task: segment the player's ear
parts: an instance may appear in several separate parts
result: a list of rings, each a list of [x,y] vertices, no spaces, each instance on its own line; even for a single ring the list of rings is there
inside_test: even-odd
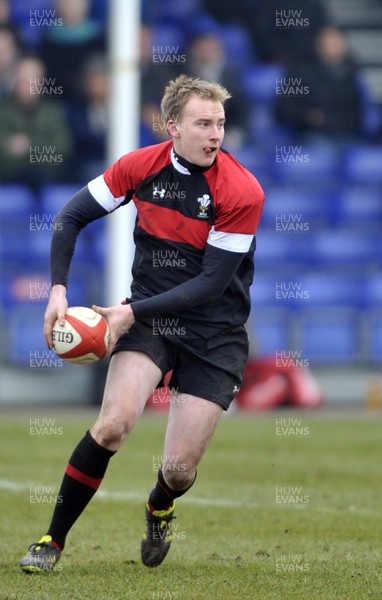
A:
[[[179,123],[172,119],[170,119],[167,124],[167,129],[170,135],[175,138],[179,138],[180,136],[180,128]]]

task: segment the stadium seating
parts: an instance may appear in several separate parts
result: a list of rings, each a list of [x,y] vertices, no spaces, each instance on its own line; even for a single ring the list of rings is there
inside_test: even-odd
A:
[[[270,226],[274,227],[276,222],[276,216],[286,212],[291,214],[302,215],[304,221],[315,227],[329,225],[331,218],[331,209],[333,201],[333,193],[330,191],[320,190],[310,184],[290,185],[270,185],[266,190],[266,200],[261,221],[262,225]]]
[[[15,308],[11,312],[9,316],[9,323],[6,334],[8,347],[7,354],[9,360],[15,364],[24,365],[30,365],[31,358],[37,358],[41,359],[47,356],[47,349],[42,331],[42,327],[45,305],[30,307],[27,312],[24,306]]]
[[[283,67],[277,64],[272,64],[268,65],[262,64],[251,66],[244,70],[242,77],[242,82],[245,93],[251,101],[269,104],[273,104],[276,100],[276,80],[281,78],[286,70]]]
[[[274,171],[275,178],[283,183],[310,183],[321,184],[322,182],[334,184],[339,181],[340,176],[341,160],[337,153],[326,146],[302,144],[289,144],[285,145],[281,144],[276,146],[275,150]]]
[[[307,359],[309,365],[316,364],[324,364],[329,365],[354,362],[362,359],[360,344],[360,331],[359,314],[355,308],[340,307],[331,309],[327,307],[320,309],[306,309],[299,312],[298,319],[298,341],[297,345],[303,357]]]
[[[42,212],[50,214],[56,215],[59,211],[73,195],[81,189],[86,184],[83,182],[81,183],[66,184],[60,183],[54,183],[42,185],[39,195],[39,201]]]
[[[376,184],[382,184],[382,153],[380,145],[361,145],[359,146],[350,148],[345,152],[344,161],[344,179],[352,183],[365,184],[375,183]]]
[[[372,363],[380,364],[382,361],[382,312],[380,308],[374,311],[370,311],[367,315],[366,326],[367,343],[368,353],[367,360]]]
[[[344,226],[353,225],[358,228],[364,226],[375,228],[380,226],[382,219],[382,189],[380,185],[370,185],[365,184],[361,185],[356,185],[345,185],[338,193],[333,204],[333,214],[335,221]]]
[[[288,311],[284,308],[270,310],[263,308],[256,310],[255,307],[251,314],[249,325],[250,335],[253,339],[253,345],[257,354],[261,356],[274,356],[277,351],[291,348],[293,343],[291,319],[289,319]]]

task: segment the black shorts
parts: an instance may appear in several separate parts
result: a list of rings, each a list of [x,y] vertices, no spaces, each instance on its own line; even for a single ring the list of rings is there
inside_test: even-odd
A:
[[[158,335],[150,324],[146,322],[136,322],[124,335],[120,337],[111,355],[121,351],[139,351],[147,354],[162,371],[163,377],[172,369],[172,375],[168,386],[179,393],[190,394],[217,403],[226,411],[240,388],[248,356],[248,337],[244,325],[225,330],[208,338],[203,338],[197,334],[185,337],[170,335]]]

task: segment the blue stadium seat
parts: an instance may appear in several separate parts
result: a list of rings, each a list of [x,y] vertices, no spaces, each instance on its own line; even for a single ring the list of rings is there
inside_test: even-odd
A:
[[[291,348],[292,342],[291,324],[288,315],[288,310],[276,308],[272,310],[260,308],[258,309],[254,308],[251,313],[249,324],[249,335],[252,340],[256,353],[262,356],[269,355],[274,355],[278,351]]]
[[[367,342],[368,360],[374,363],[382,364],[382,312],[380,308],[374,311],[369,311],[367,315]]]
[[[372,265],[378,261],[378,236],[370,234],[366,231],[360,231],[344,228],[342,229],[321,231],[313,233],[309,241],[312,262],[318,265],[325,266],[339,264],[355,264]]]
[[[52,228],[49,224],[49,227],[43,230],[30,233],[28,241],[28,254],[25,259],[32,265],[37,262],[41,265],[45,260],[48,265],[49,263],[50,251],[52,235]],[[94,253],[92,240],[86,229],[82,231],[77,240],[73,261],[76,266],[79,262],[93,264],[93,253]]]
[[[382,271],[370,273],[365,277],[365,283],[362,290],[363,298],[364,305],[369,308],[372,307],[382,307]]]
[[[39,198],[40,206],[43,212],[53,215],[56,215],[71,197],[83,187],[84,187],[84,183],[75,183],[71,184],[57,183],[52,184],[47,184],[41,187],[39,194]]]
[[[153,59],[158,67],[159,69],[161,65],[171,65],[182,66],[183,62],[185,59],[186,42],[185,37],[180,27],[170,24],[163,23],[155,25],[154,29],[154,34],[152,43],[153,49]],[[157,49],[160,48],[160,53]]]
[[[297,264],[301,265],[308,264],[310,260],[310,239],[306,233],[298,233],[280,229],[273,228],[271,229],[262,229],[257,237],[257,247],[255,256],[257,264],[279,265],[286,264]],[[292,227],[299,227],[304,225],[304,222],[294,223],[289,222],[278,222],[276,226],[281,225],[285,228]],[[287,218],[289,221],[289,214]]]
[[[0,263],[16,265],[25,263],[28,259],[29,254],[28,249],[30,235],[27,221],[10,225],[8,224],[2,223],[0,234]]]
[[[369,184],[372,183],[382,183],[382,151],[380,146],[374,145],[349,148],[345,153],[344,160],[344,176],[349,182]]]
[[[47,349],[43,335],[42,328],[45,306],[41,305],[42,306],[30,308],[27,312],[24,307],[17,307],[9,312],[6,324],[7,330],[7,358],[13,363],[29,366],[31,360],[42,358],[47,355]]]
[[[35,196],[32,190],[26,185],[14,183],[0,183],[0,220],[3,225],[10,223],[14,219],[27,219],[29,222],[29,215],[36,210]]]
[[[285,68],[277,64],[262,64],[249,67],[243,71],[242,80],[243,89],[251,101],[271,104],[276,101],[276,87],[277,79],[282,78],[285,72]]]
[[[330,151],[327,146],[298,144],[277,145],[275,149],[274,174],[277,179],[284,184],[289,182],[317,184],[328,183],[330,182],[334,184],[340,180],[341,172],[340,158],[334,150]]]
[[[201,1],[199,0],[182,0],[182,3],[177,0],[161,0],[161,2],[153,1],[149,2],[149,6],[151,15],[155,22],[160,22],[160,24],[173,23],[180,25],[187,24],[185,23],[191,19],[197,23],[196,15],[200,13],[199,12]]]
[[[51,281],[48,261],[46,261],[45,269],[41,268],[40,270],[32,267],[28,270],[22,268],[18,271],[8,272],[2,275],[0,291],[0,306],[6,311],[10,311],[17,306],[23,305],[28,311],[41,304],[46,305],[50,294],[50,283]],[[84,270],[81,266],[72,268],[70,273],[68,293],[68,301],[71,306],[79,305],[89,306],[94,300],[92,294],[97,283],[93,271],[88,268]]]
[[[346,185],[340,190],[333,204],[333,211],[337,222],[343,225],[356,225],[354,226],[364,225],[381,228],[382,220],[382,191],[381,186],[375,185],[353,185]]]
[[[314,188],[310,185],[302,185],[292,184],[280,186],[269,186],[266,190],[266,199],[264,206],[261,224],[274,225],[276,221],[276,214],[287,213],[301,214],[304,222],[308,222],[315,225],[328,225],[330,220],[330,213],[333,195],[332,192],[321,191]]]
[[[364,302],[364,292],[363,285],[364,279],[361,275],[355,276],[350,274],[336,273],[328,270],[326,271],[312,272],[310,271],[302,275],[300,279],[297,283],[297,287],[300,294],[296,294],[295,303],[301,307],[307,306],[312,307],[329,307],[338,306],[353,307],[357,309],[362,307]],[[301,292],[306,292],[305,297]]]
[[[299,312],[297,321],[298,333],[298,345],[304,357],[308,359],[310,365],[319,364],[333,365],[359,361],[360,357],[360,337],[359,314],[357,310],[343,307],[330,309],[326,307],[321,309],[306,309]]]
[[[226,24],[221,31],[221,38],[229,61],[233,63],[241,70],[250,64],[254,51],[252,42],[248,32],[245,28],[238,24]]]
[[[259,150],[255,145],[245,144],[234,150],[234,155],[237,160],[257,177],[261,183],[264,178],[270,176],[269,163],[264,153]]]
[[[255,275],[254,282],[250,290],[252,306],[254,311],[258,307],[262,307],[278,306],[278,308],[282,308],[282,302],[276,298],[276,285],[277,279],[274,274],[270,275],[268,274],[264,275],[264,273],[260,275],[256,273]]]

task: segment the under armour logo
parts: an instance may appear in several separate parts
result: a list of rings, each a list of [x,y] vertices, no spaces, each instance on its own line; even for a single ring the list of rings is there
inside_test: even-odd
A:
[[[163,199],[166,193],[166,190],[162,188],[162,189],[159,190],[158,187],[154,187],[153,192],[153,196],[154,198],[158,196],[162,199]]]
[[[236,394],[240,391],[240,387],[236,385],[235,385],[233,389],[233,393]]]

